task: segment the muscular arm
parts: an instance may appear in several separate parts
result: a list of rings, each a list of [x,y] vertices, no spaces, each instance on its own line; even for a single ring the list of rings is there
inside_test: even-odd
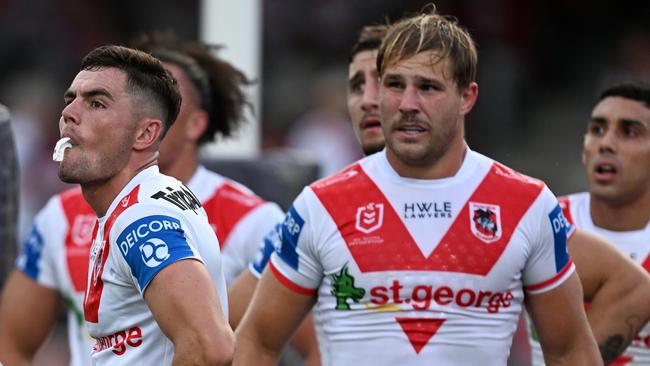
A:
[[[200,261],[192,260],[180,260],[161,270],[154,278],[145,291],[144,298],[158,324],[167,337],[174,343],[175,351],[173,365],[227,365],[231,363],[234,347],[234,339],[232,331],[224,317],[216,290],[208,272]]]
[[[228,290],[229,314],[229,322],[232,328],[236,329],[241,321],[248,306],[253,296],[258,280],[248,269],[244,269],[231,284]]]
[[[57,291],[42,286],[18,270],[14,269],[6,283],[0,301],[0,362],[7,366],[31,363],[34,356],[49,334],[55,323],[61,309],[61,298]]]
[[[647,323],[650,317],[650,276],[639,266],[605,240],[595,235],[578,230],[569,241],[569,251],[575,263],[583,288],[585,301],[590,303],[587,313],[588,320],[599,347],[603,359],[607,364],[617,358],[632,341],[641,328]]]
[[[560,287],[541,294],[530,295],[526,297],[526,304],[537,331],[544,355],[545,362],[547,366],[564,365],[602,365],[597,346],[589,327],[583,308],[582,299],[582,291],[577,274],[573,273]]]
[[[250,309],[246,312],[241,325],[237,328],[236,337],[238,345],[235,355],[234,365],[276,365],[283,347],[312,307],[315,301],[315,296],[306,296],[298,294],[290,290],[281,283],[267,267],[259,283],[252,300]]]
[[[237,328],[250,302],[258,282],[257,278],[248,270],[244,270],[235,280],[228,289],[229,309],[229,320],[233,330]],[[310,313],[300,325],[293,337],[291,341],[292,345],[304,359],[304,365],[311,366],[316,366],[320,365],[320,355],[315,335],[313,322],[313,318]]]

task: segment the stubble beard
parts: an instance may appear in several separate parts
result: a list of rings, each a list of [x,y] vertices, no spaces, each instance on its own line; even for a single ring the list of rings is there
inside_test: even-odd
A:
[[[395,156],[405,164],[411,166],[423,166],[432,165],[439,161],[447,152],[449,148],[459,131],[454,125],[449,127],[439,133],[433,132],[432,136],[424,143],[412,143],[396,141],[395,137],[386,140],[386,144],[391,149]]]
[[[82,186],[93,185],[99,185],[109,180],[123,169],[128,160],[128,147],[123,144],[119,144],[119,150],[108,156],[102,156],[95,159],[91,159],[87,156],[82,156],[80,160],[66,164],[65,156],[63,162],[60,164],[58,173],[59,179],[65,183],[78,184]]]

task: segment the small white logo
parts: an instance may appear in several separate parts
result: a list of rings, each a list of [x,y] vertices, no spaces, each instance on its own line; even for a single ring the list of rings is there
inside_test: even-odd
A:
[[[383,222],[384,204],[380,203],[370,203],[365,206],[360,207],[357,209],[356,220],[356,229],[366,234],[368,234],[378,229],[382,226]]]
[[[169,252],[168,246],[165,242],[157,238],[153,238],[142,244],[139,248],[143,261],[147,266],[152,268],[160,265],[164,261],[170,257]]]

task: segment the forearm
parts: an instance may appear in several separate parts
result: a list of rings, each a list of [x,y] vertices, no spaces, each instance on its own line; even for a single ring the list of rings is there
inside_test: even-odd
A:
[[[266,366],[274,366],[278,364],[281,351],[272,347],[266,346],[260,340],[246,334],[243,334],[236,331],[237,347],[234,359],[233,366],[245,366],[249,365]]]
[[[563,366],[586,365],[603,365],[603,362],[600,358],[592,338],[588,336],[586,339],[579,339],[574,342],[569,342],[558,352],[544,352],[545,364],[548,366]]]
[[[291,344],[300,354],[304,360],[303,365],[312,366],[316,366],[320,365],[320,355],[314,329],[313,317],[311,312],[303,321],[294,334],[291,340]]]
[[[637,334],[647,322],[650,315],[650,309],[647,305],[650,301],[650,299],[631,299],[639,294],[643,294],[641,289],[630,291],[628,296],[618,296],[612,301],[594,301],[587,311],[588,320],[597,343],[602,357],[605,364],[611,362],[621,355],[634,339]]]

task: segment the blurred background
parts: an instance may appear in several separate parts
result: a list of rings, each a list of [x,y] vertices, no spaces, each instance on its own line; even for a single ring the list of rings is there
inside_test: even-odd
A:
[[[580,160],[581,142],[587,119],[599,89],[614,82],[625,80],[650,80],[650,2],[567,0],[527,1],[505,0],[440,0],[435,2],[441,14],[453,14],[468,28],[479,44],[479,102],[467,121],[467,137],[471,147],[522,172],[545,180],[557,195],[585,189],[585,182]],[[11,108],[18,149],[22,183],[20,232],[24,234],[34,214],[51,195],[65,188],[56,175],[57,166],[51,160],[52,149],[58,137],[58,121],[63,104],[62,96],[78,69],[81,57],[93,48],[106,43],[125,44],[142,32],[154,30],[172,30],[184,38],[199,38],[202,4],[199,0],[165,1],[0,0],[0,102]],[[328,157],[322,160],[322,174],[333,172],[362,156],[348,122],[345,100],[348,51],[363,25],[396,20],[402,15],[419,11],[428,1],[402,0],[268,0],[262,1],[261,48],[261,106],[255,113],[260,122],[262,152],[286,146],[305,149],[305,154]]]

